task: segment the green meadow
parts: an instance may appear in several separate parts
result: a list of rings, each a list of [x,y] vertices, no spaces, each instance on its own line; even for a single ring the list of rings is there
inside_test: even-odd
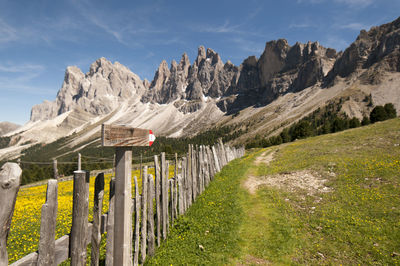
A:
[[[400,157],[400,119],[393,119],[361,128],[300,140],[288,144],[250,151],[244,158],[235,160],[225,167],[193,205],[186,215],[177,221],[168,238],[157,250],[155,257],[147,260],[145,264],[176,265],[207,264],[211,265],[234,264],[256,265],[261,264],[295,265],[314,264],[341,265],[400,264]],[[247,186],[249,180],[255,180],[256,188],[251,194]],[[272,160],[268,163],[259,159],[272,155]]]

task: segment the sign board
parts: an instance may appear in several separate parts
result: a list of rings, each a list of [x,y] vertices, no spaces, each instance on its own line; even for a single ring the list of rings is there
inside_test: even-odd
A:
[[[138,128],[134,128],[126,126],[120,125],[111,125],[103,124],[101,132],[102,134],[102,146],[113,147],[119,147],[142,146],[151,146],[155,140],[155,136],[151,130]]]

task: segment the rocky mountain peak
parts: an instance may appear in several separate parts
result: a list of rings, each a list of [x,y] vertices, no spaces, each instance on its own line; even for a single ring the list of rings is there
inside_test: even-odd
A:
[[[189,67],[190,65],[190,61],[187,54],[186,55],[186,51],[182,56],[179,64],[180,68],[180,70],[182,70],[186,67]]]
[[[198,49],[198,53],[195,63],[196,63],[198,67],[199,66],[202,60],[206,59],[206,51],[204,46],[199,46]]]
[[[164,59],[160,64],[156,72],[153,80],[150,87],[156,90],[159,90],[162,86],[165,81],[169,78],[170,74],[170,70],[169,70],[167,62]]]
[[[238,80],[236,86],[229,91],[238,95],[234,102],[228,105],[224,104],[224,106],[228,106],[227,112],[235,112],[241,109],[245,106],[256,104],[267,104],[275,99],[279,96],[289,92],[294,92],[299,91],[314,85],[323,80],[325,76],[331,69],[336,59],[337,55],[335,49],[328,49],[322,46],[317,42],[310,42],[303,44],[298,42],[291,47],[285,39],[281,39],[272,41],[266,43],[264,52],[258,60],[255,56],[251,56],[244,60],[240,67]]]
[[[386,71],[400,71],[400,17],[392,22],[380,26],[372,27],[369,31],[361,30],[357,38],[343,53],[337,61],[336,61],[332,70],[327,77],[326,83],[329,84],[334,80],[336,76],[344,77],[348,77],[354,74],[357,74],[358,70],[370,68],[380,68]],[[379,82],[379,77],[376,75],[367,78],[368,82],[374,83]]]
[[[182,79],[186,79],[188,76],[188,74],[190,66],[190,62],[188,57],[186,53],[184,53],[181,58],[180,63],[179,63],[177,71],[180,71],[181,73]]]
[[[144,79],[143,82],[143,86],[144,86],[146,90],[148,90],[150,86],[150,82],[146,79]]]
[[[256,56],[250,56],[244,60],[242,64],[243,65],[245,66],[256,67],[257,65],[258,60]]]
[[[117,62],[113,63],[104,58],[100,58],[92,63],[87,74],[85,76],[80,69],[76,67],[67,67],[63,84],[57,95],[56,100],[51,102],[47,101],[33,107],[31,113],[31,121],[44,120],[48,120],[68,111],[78,109],[94,115],[100,115],[107,114],[116,108],[123,101],[130,98],[135,95],[142,95],[146,89],[146,83],[141,81],[139,77],[124,66]]]
[[[75,66],[68,66],[66,69],[64,77],[64,82],[67,84],[75,85],[85,76],[79,68]]]
[[[175,60],[172,60],[171,65],[170,72],[174,71],[172,70],[177,71],[178,64],[177,63]]]
[[[186,93],[189,97],[189,99],[202,99],[202,96],[221,97],[230,87],[237,82],[233,80],[238,71],[237,67],[230,63],[224,65],[218,53],[210,48],[205,49],[202,45],[199,49],[199,54],[195,63],[191,68],[189,76],[190,76],[190,82]]]
[[[222,61],[218,53],[217,53],[213,50],[211,48],[207,48],[206,57],[206,58],[211,60],[211,64],[213,65],[218,64],[222,64]]]
[[[258,62],[258,66],[260,70],[260,76],[261,86],[265,86],[274,74],[280,72],[284,66],[286,57],[290,46],[289,46],[288,42],[284,39],[280,39],[276,41],[271,41],[266,43],[265,49]]]
[[[89,75],[93,76],[96,73],[100,73],[104,77],[108,76],[108,75],[113,67],[112,63],[105,58],[103,57],[101,57],[91,64],[89,71]]]

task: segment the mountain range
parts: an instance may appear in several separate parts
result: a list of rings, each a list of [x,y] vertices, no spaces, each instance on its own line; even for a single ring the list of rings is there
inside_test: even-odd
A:
[[[13,131],[19,128],[21,126],[10,122],[0,122],[0,136],[1,136],[8,133]]]
[[[341,110],[351,117],[363,118],[376,105],[391,102],[400,111],[400,17],[393,22],[372,28],[368,31],[362,30],[356,40],[344,52],[338,52],[331,48],[324,47],[317,42],[297,43],[291,45],[283,39],[266,42],[264,51],[259,57],[249,56],[238,67],[229,61],[223,62],[219,54],[210,48],[199,47],[196,59],[191,63],[185,52],[179,62],[173,61],[169,64],[165,61],[161,62],[151,82],[144,80],[120,63],[101,58],[92,63],[87,74],[74,66],[67,67],[63,83],[54,101],[45,101],[32,108],[30,122],[4,135],[10,138],[9,147],[0,150],[0,159],[16,157],[26,148],[38,143],[50,143],[64,136],[75,136],[67,145],[77,151],[88,143],[98,141],[101,123],[113,123],[151,129],[158,135],[173,137],[192,136],[211,128],[233,125],[236,130],[245,128],[245,133],[232,142],[244,143],[257,135],[269,136],[279,133],[282,128],[296,121],[333,100],[341,99]],[[367,103],[363,100],[368,96],[372,98],[373,105]]]

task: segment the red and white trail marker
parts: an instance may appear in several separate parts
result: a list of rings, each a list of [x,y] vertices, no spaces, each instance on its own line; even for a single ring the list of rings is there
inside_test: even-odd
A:
[[[149,130],[149,146],[151,146],[155,140],[156,138],[152,131],[153,130]]]

